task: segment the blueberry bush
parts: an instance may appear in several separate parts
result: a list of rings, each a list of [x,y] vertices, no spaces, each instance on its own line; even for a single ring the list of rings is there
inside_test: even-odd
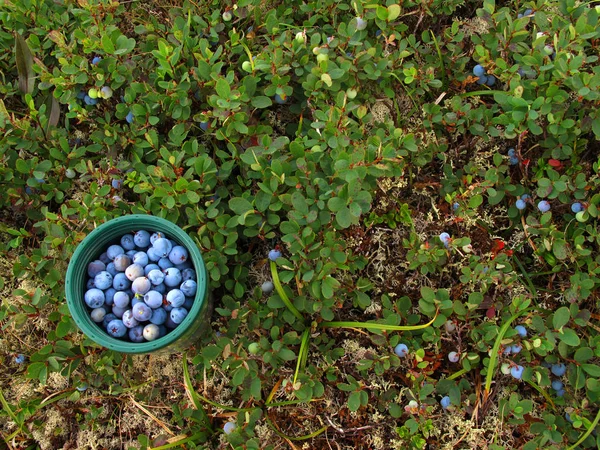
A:
[[[0,374],[0,434],[8,448],[236,448],[389,448],[588,449],[600,447],[600,229],[598,222],[600,203],[600,8],[592,2],[561,1],[335,1],[275,2],[262,0],[149,2],[23,0],[0,5],[0,293]],[[129,214],[155,215],[170,220],[191,236],[204,257],[214,306],[208,330],[183,354],[125,355],[102,348],[77,329],[65,302],[65,269],[77,245],[100,223]]]

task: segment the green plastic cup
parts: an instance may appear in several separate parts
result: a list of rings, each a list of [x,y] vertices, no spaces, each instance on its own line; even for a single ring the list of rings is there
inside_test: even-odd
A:
[[[75,323],[86,336],[99,345],[115,351],[131,354],[154,353],[171,353],[185,350],[194,342],[198,340],[209,327],[209,317],[210,313],[208,283],[205,265],[199,250],[190,237],[180,228],[167,220],[158,217],[143,215],[129,215],[108,221],[95,229],[79,244],[70,261],[66,274],[65,289],[67,304]],[[151,233],[157,231],[163,232],[168,238],[187,248],[197,276],[197,290],[193,306],[182,323],[161,338],[149,342],[139,343],[129,342],[112,337],[98,324],[92,321],[83,297],[86,290],[88,264],[99,257],[109,245],[118,244],[122,235],[144,229]]]

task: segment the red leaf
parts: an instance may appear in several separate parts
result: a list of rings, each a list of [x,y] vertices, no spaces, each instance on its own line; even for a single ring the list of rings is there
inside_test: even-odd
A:
[[[487,309],[486,313],[486,317],[489,319],[493,319],[495,316],[496,312],[495,307],[491,307]]]

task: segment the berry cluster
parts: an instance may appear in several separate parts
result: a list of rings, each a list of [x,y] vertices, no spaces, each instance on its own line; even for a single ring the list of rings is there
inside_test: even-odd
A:
[[[473,68],[473,74],[478,77],[477,83],[481,85],[485,84],[490,87],[494,86],[496,82],[496,79],[494,75],[486,75],[486,71],[484,67],[478,64]]]
[[[141,229],[135,233],[122,236],[119,244],[110,245],[97,259],[88,264],[87,271],[89,277],[84,298],[92,320],[102,326],[110,336],[129,340],[137,343],[154,340],[163,336],[183,322],[193,304],[197,288],[196,273],[189,259],[188,250],[169,239],[161,232],[150,233]]]

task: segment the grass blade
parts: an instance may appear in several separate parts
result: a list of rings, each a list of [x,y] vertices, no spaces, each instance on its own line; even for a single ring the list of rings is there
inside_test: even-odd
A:
[[[303,436],[297,437],[292,437],[285,434],[278,430],[266,414],[265,419],[266,421],[276,434],[285,439],[292,441],[296,441],[307,440],[315,437],[321,434],[326,431],[330,427],[326,426],[319,429],[312,433]]]
[[[304,370],[305,365],[308,354],[309,343],[310,333],[310,328],[306,328],[303,333],[299,352],[298,359],[293,381],[295,384],[297,379],[299,372]]]
[[[200,413],[205,426],[212,432],[212,427],[208,415],[202,406],[200,402],[199,396],[194,389],[190,378],[187,360],[187,352],[185,352],[183,356],[183,366],[184,384],[186,391],[194,406]]]
[[[283,289],[278,276],[277,267],[275,261],[270,261],[270,266],[274,285],[277,292],[284,303],[294,316],[300,320],[300,321],[304,322],[304,318],[300,312],[296,308],[292,303],[287,295]]]
[[[584,442],[587,438],[595,429],[600,421],[600,409],[590,427],[579,439],[575,444],[567,449],[568,450],[573,450],[577,448],[580,444]]]
[[[436,319],[438,315],[437,311],[435,316],[432,320],[425,324],[419,325],[404,326],[390,325],[378,323],[360,322],[346,322],[342,321],[338,322],[323,322],[319,324],[319,327],[324,328],[360,328],[385,331],[413,331],[428,328]]]

